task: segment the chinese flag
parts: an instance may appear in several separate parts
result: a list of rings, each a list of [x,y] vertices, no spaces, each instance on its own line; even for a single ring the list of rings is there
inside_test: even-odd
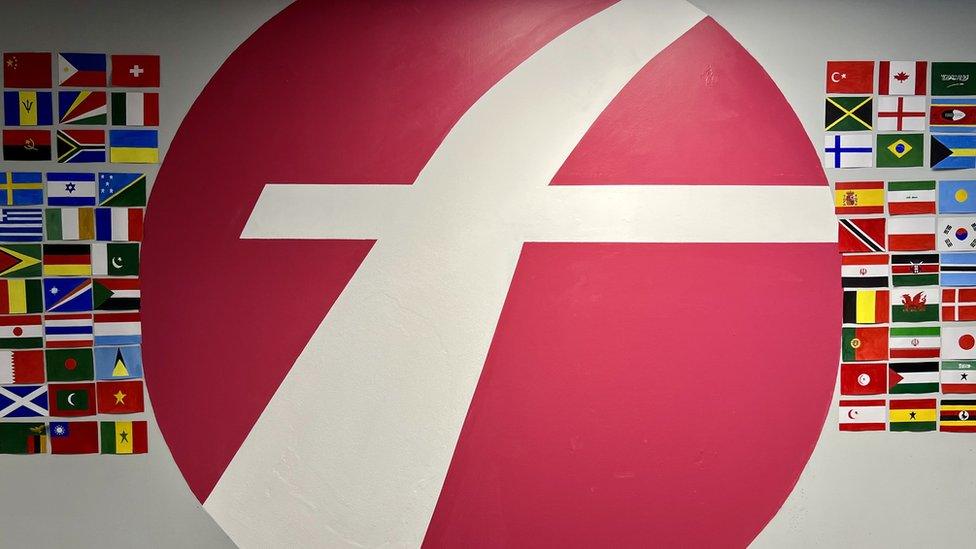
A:
[[[874,73],[874,61],[828,61],[826,75],[826,92],[831,93],[858,93],[869,94],[873,93]]]
[[[12,52],[3,54],[3,64],[4,86],[10,88],[50,88],[52,84],[52,58],[50,52]]]
[[[105,414],[119,414],[138,413],[144,411],[144,395],[142,381],[123,381],[101,382],[97,383],[97,392],[98,412]]]

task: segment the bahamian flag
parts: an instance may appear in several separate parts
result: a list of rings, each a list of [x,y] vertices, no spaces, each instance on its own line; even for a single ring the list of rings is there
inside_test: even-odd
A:
[[[0,187],[3,191],[3,204],[8,206],[41,205],[43,201],[43,184],[40,172],[0,172]]]
[[[961,180],[957,181],[939,181],[939,213],[976,213],[976,180]]]
[[[158,130],[110,130],[109,140],[110,150],[110,163],[158,163]]]
[[[52,93],[48,91],[4,91],[4,123],[8,126],[48,126],[53,124]]]
[[[930,167],[934,169],[969,169],[976,168],[976,135],[946,135],[932,134],[931,138]]]

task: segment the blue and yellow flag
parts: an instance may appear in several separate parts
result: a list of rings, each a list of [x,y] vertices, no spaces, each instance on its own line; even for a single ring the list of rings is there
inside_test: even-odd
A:
[[[110,146],[110,163],[158,163],[158,130],[110,130],[109,142]]]
[[[0,172],[0,188],[3,192],[3,204],[8,206],[39,205],[43,204],[43,185],[40,172]]]
[[[52,95],[51,91],[4,91],[4,123],[8,126],[48,126],[53,124]]]

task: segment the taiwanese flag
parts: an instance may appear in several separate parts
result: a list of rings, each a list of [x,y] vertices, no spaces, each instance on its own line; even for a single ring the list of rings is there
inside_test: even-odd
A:
[[[4,161],[46,161],[51,159],[51,132],[47,130],[17,130],[5,129],[3,133],[2,144]]]
[[[828,61],[826,75],[826,92],[831,93],[854,94],[866,93],[871,94],[874,90],[874,61]]]
[[[99,449],[98,422],[94,421],[82,421],[78,422],[51,422],[49,429],[50,442],[52,454],[89,454],[98,453]]]
[[[888,327],[844,327],[842,331],[842,360],[849,362],[858,361],[882,361],[888,359]]]
[[[841,394],[847,396],[878,395],[887,392],[887,383],[888,367],[886,363],[853,363],[841,365],[840,382]]]
[[[95,383],[66,383],[62,384],[49,384],[49,412],[51,417],[66,417],[89,416],[95,414]]]
[[[126,414],[144,412],[143,381],[134,380],[132,381],[113,381],[99,382],[97,387],[98,399],[98,412],[105,414]]]
[[[112,71],[111,80],[113,86],[122,87],[160,87],[160,59],[158,55],[111,55]]]
[[[52,75],[51,52],[12,52],[3,54],[4,86],[8,88],[52,88]]]

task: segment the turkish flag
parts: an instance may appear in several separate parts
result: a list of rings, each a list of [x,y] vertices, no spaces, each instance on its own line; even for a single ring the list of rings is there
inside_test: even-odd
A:
[[[874,61],[828,61],[826,73],[826,93],[873,93]]]

